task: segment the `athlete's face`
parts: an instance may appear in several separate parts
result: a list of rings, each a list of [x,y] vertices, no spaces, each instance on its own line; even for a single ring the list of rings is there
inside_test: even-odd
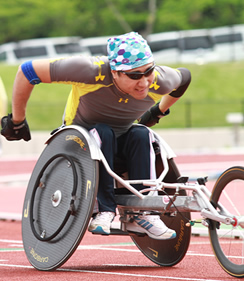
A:
[[[115,82],[120,89],[121,90],[126,93],[139,100],[144,99],[148,94],[149,88],[153,81],[155,76],[154,73],[154,63],[150,63],[145,65],[131,70],[125,71],[112,71],[113,79],[114,77]],[[146,75],[139,75],[141,74],[145,73],[144,74]]]

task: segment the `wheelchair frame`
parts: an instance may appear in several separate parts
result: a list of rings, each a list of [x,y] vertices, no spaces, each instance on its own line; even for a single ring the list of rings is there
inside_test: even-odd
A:
[[[79,135],[78,139],[85,143],[89,148],[90,158],[94,169],[99,166],[95,163],[102,162],[106,170],[115,180],[132,193],[132,195],[116,195],[116,200],[121,220],[121,227],[117,230],[112,229],[111,234],[122,235],[130,235],[132,239],[141,251],[150,259],[154,262],[164,266],[171,266],[177,264],[184,257],[189,245],[190,235],[190,228],[194,223],[191,219],[189,214],[192,212],[200,212],[204,225],[208,227],[211,241],[215,255],[222,268],[229,274],[235,277],[244,277],[244,265],[236,264],[229,260],[225,253],[222,252],[220,244],[218,242],[219,238],[217,233],[220,223],[231,226],[235,229],[239,227],[244,229],[244,220],[242,214],[238,216],[234,215],[223,206],[219,201],[219,197],[227,184],[235,180],[244,180],[244,167],[233,167],[224,172],[217,181],[212,194],[205,185],[207,178],[199,178],[194,182],[189,182],[189,178],[180,176],[173,182],[163,182],[169,171],[169,161],[175,157],[174,153],[167,143],[156,133],[149,129],[154,136],[159,146],[161,160],[164,168],[156,180],[132,180],[124,179],[114,172],[109,166],[105,158],[92,135],[85,129],[79,126],[71,125],[72,126],[63,127],[52,135],[46,142],[47,146],[53,145],[58,152],[60,148],[55,143],[61,134],[65,134],[71,130]],[[146,235],[142,235],[135,233],[127,232],[126,228],[126,224],[134,214],[145,213],[160,214],[162,218],[170,228],[178,227],[178,233],[186,235],[171,243],[150,238]],[[90,190],[96,192],[90,195],[89,209],[83,218],[84,224],[74,240],[74,243],[61,260],[56,260],[53,264],[46,266],[42,264],[41,266],[34,256],[33,252],[29,253],[27,244],[25,248],[28,258],[35,268],[42,270],[52,270],[60,266],[72,255],[82,238],[87,227],[95,199],[98,183],[95,179],[94,187]],[[32,239],[34,244],[42,242],[48,250],[49,242],[42,238],[43,232],[38,239],[39,234],[33,231],[33,216],[30,216],[30,222],[24,221],[22,225],[28,229],[23,231],[24,240],[24,245]],[[28,187],[23,210],[23,219],[28,218],[29,202],[33,209],[34,203],[29,201],[31,192],[31,200],[35,202],[36,191],[41,185],[35,184],[33,192],[33,182],[37,176],[35,172]],[[146,187],[139,192],[131,184],[142,184]],[[66,156],[56,152],[52,152],[60,157],[63,157],[65,161],[71,159],[75,156]],[[62,239],[62,235],[60,234],[57,240],[52,241],[52,247],[55,247],[55,243],[61,243]],[[86,188],[86,194],[87,196],[88,184],[84,188],[82,180],[78,178],[78,183],[82,184],[81,189]],[[71,201],[74,206],[77,195],[73,193]],[[73,175],[77,169],[76,164],[72,163]],[[42,167],[46,161],[41,159],[38,165]],[[79,164],[78,168],[83,173],[84,171],[83,166]],[[172,190],[171,195],[165,193],[165,189]],[[170,257],[170,251],[173,249],[177,250]],[[98,177],[98,172],[92,173],[94,177]],[[67,148],[66,153],[70,153],[70,148]],[[38,178],[42,178],[38,175],[40,168],[37,169]],[[244,238],[244,234],[240,233],[240,237]],[[65,223],[69,220],[68,214]],[[31,228],[35,238],[30,232]],[[187,192],[191,192],[191,195],[187,195]],[[185,239],[185,243],[181,243],[183,239]],[[55,157],[50,159],[51,163]],[[57,199],[61,202],[61,197]],[[71,210],[71,202],[69,207]],[[182,247],[179,252],[180,245]],[[60,193],[60,190],[55,196]]]

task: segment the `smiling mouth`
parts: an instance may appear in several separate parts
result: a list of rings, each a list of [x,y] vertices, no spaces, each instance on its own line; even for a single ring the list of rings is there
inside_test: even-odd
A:
[[[134,97],[137,99],[143,99],[147,96],[148,92],[147,89],[142,89],[144,90],[136,90]]]
[[[137,89],[137,91],[142,93],[146,91],[148,89],[145,88],[143,89]]]

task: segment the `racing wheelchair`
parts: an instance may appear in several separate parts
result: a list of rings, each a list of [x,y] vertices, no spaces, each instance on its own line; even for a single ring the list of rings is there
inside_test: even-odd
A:
[[[241,199],[244,176],[244,168],[238,166],[230,168],[221,174],[210,193],[205,184],[208,178],[199,178],[193,181],[181,175],[174,161],[175,154],[169,146],[159,135],[152,131],[156,139],[155,146],[157,180],[129,180],[126,176],[126,171],[118,164],[112,171],[92,135],[85,129],[79,126],[71,125],[59,129],[47,140],[45,148],[38,160],[29,181],[25,197],[22,218],[22,234],[25,253],[30,263],[37,269],[43,271],[55,270],[66,262],[76,250],[85,233],[94,209],[98,185],[99,162],[103,163],[108,173],[114,178],[116,199],[120,220],[120,227],[111,229],[111,235],[129,235],[135,244],[145,256],[155,263],[162,266],[174,266],[184,258],[189,246],[191,234],[191,227],[195,222],[191,218],[191,212],[199,212],[202,218],[202,222],[208,229],[213,251],[221,267],[229,274],[235,277],[244,277],[244,207]],[[168,240],[155,240],[144,234],[127,231],[126,224],[136,214],[158,214],[168,227],[176,231],[176,238]],[[139,192],[131,185],[142,183],[146,188]]]

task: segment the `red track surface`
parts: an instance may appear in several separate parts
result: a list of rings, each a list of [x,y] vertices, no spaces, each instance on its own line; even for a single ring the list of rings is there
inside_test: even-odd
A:
[[[29,263],[24,252],[21,237],[21,221],[12,221],[8,220],[0,221],[0,280],[50,280],[96,280],[103,281],[118,280],[122,281],[127,280],[192,280],[196,281],[209,280],[237,280],[224,272],[216,261],[211,248],[209,238],[205,236],[196,237],[192,237],[189,249],[186,256],[180,263],[173,267],[167,268],[161,267],[153,263],[142,254],[134,245],[130,237],[114,236],[107,237],[103,236],[97,236],[87,233],[75,253],[61,268],[54,272],[40,272],[33,268]],[[32,159],[24,161],[0,160],[0,213],[9,213],[11,218],[16,214],[21,214],[24,195],[26,188],[26,181],[34,166],[36,160]],[[181,172],[193,176],[197,174],[200,176],[211,174],[213,176],[222,172],[227,168],[234,165],[244,165],[244,155],[210,155],[194,156],[182,156],[175,159]],[[10,185],[8,178],[12,181]]]
[[[129,237],[114,236],[110,237],[100,236],[95,236],[89,233],[86,234],[79,247],[71,258],[61,268],[54,272],[41,272],[32,268],[25,256],[21,242],[21,222],[0,222],[0,280],[44,280],[96,280],[103,281],[118,280],[122,281],[126,280],[130,281],[141,280],[192,280],[196,281],[207,280],[231,280],[235,279],[225,273],[217,263],[213,255],[208,237],[192,237],[190,246],[186,256],[178,265],[168,268],[161,267],[153,263],[144,256],[132,243]]]

